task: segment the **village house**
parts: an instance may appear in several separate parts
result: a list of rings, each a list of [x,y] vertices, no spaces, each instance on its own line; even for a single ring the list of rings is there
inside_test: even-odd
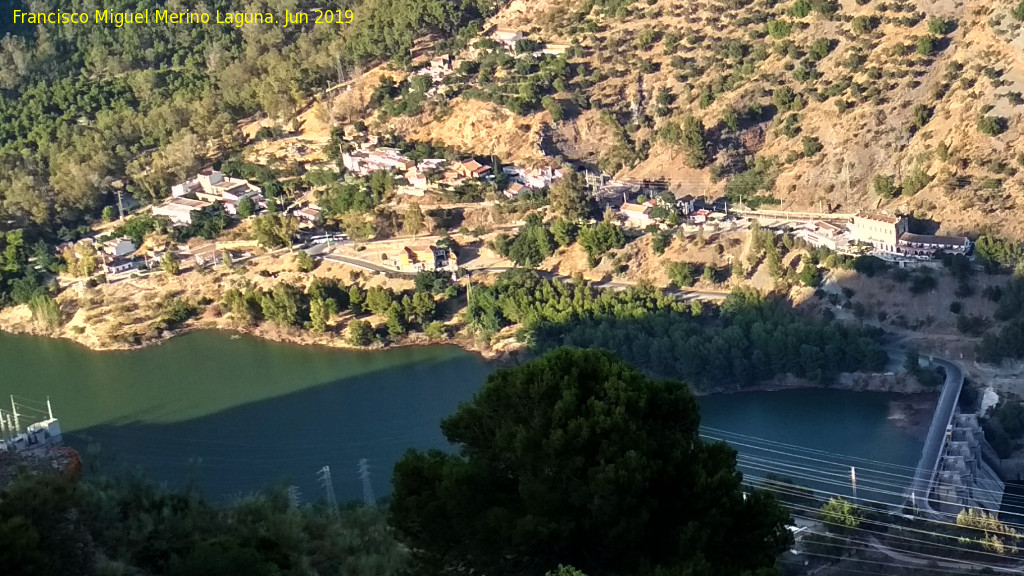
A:
[[[417,167],[407,171],[404,176],[411,187],[421,190],[425,190],[428,186],[429,182],[427,175]]]
[[[491,34],[491,39],[499,43],[507,50],[514,53],[516,49],[516,44],[520,41],[524,39],[524,35],[519,31],[514,29],[498,27]]]
[[[525,170],[520,173],[520,179],[523,184],[534,189],[540,189],[548,187],[556,181],[563,177],[563,173],[561,169],[556,169],[549,167]]]
[[[825,247],[831,250],[837,250],[841,241],[845,244],[843,237],[846,231],[844,228],[835,225],[827,222],[820,221],[803,225],[794,232],[794,237],[801,239],[815,247]]]
[[[197,266],[201,267],[209,265],[215,265],[221,262],[221,251],[217,249],[215,242],[209,242],[208,243],[200,245],[192,249],[192,254]]]
[[[453,68],[451,56],[446,54],[432,58],[427,66],[417,71],[417,74],[426,75],[430,76],[433,83],[438,83],[453,72]]]
[[[504,195],[509,198],[513,199],[517,197],[524,192],[530,191],[531,189],[518,183],[513,183],[504,191]]]
[[[397,149],[381,147],[342,153],[342,163],[346,170],[360,176],[365,176],[373,172],[384,170],[393,170],[404,172],[414,167],[416,163],[403,155]]]
[[[265,199],[260,188],[243,179],[228,177],[219,171],[208,168],[199,172],[194,179],[172,186],[171,191],[172,198],[194,198],[198,200],[213,203],[222,203],[229,214],[236,215],[239,202],[246,198],[250,198],[257,207],[266,207]]]
[[[124,256],[135,252],[138,248],[134,242],[129,238],[118,238],[105,242],[100,248],[100,250],[109,256],[115,258]]]
[[[454,271],[457,267],[457,258],[453,251],[432,245],[424,249],[416,249],[406,246],[393,263],[398,270],[409,272],[448,270]]]
[[[318,206],[312,205],[308,205],[296,211],[293,214],[302,222],[308,224],[312,224],[320,218],[321,212]]]
[[[703,224],[707,222],[711,218],[712,211],[705,209],[694,210],[689,216],[690,220],[693,224]]]
[[[638,204],[627,202],[620,207],[619,212],[625,219],[627,225],[644,228],[654,222],[650,215],[651,207],[643,204]]]
[[[491,171],[491,167],[482,164],[474,159],[455,162],[451,165],[451,171],[459,177],[467,179],[478,179],[483,177]]]
[[[850,229],[854,240],[872,245],[875,249],[883,252],[898,253],[898,241],[900,236],[907,232],[908,222],[906,216],[892,216],[876,212],[862,211],[854,216]]]
[[[688,215],[693,212],[695,208],[694,204],[695,200],[694,196],[690,195],[684,195],[676,200],[676,207],[681,211],[684,216]]]
[[[170,198],[162,204],[152,207],[152,214],[155,216],[162,216],[171,220],[174,224],[181,225],[190,225],[196,212],[209,208],[212,203],[196,199],[182,197]]]
[[[108,257],[103,259],[103,269],[105,274],[110,275],[122,274],[128,272],[136,270],[142,267],[144,260],[121,257]]]
[[[965,255],[969,252],[972,245],[970,240],[966,237],[925,235],[909,233],[903,233],[898,240],[899,251],[905,255],[926,258],[932,258],[940,251],[950,254],[958,254]]]
[[[870,244],[878,251],[920,258],[933,258],[939,252],[965,255],[970,251],[972,244],[968,238],[959,236],[940,236],[908,233],[908,218],[904,216],[891,216],[872,212],[862,211],[855,216],[850,226],[851,234],[855,240]]]

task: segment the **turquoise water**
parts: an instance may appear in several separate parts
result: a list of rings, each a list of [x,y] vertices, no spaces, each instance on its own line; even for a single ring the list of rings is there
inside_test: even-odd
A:
[[[392,465],[408,448],[447,448],[438,422],[472,397],[492,368],[477,355],[449,346],[416,347],[367,352],[296,346],[214,332],[194,332],[147,349],[124,352],[93,352],[66,341],[0,334],[0,399],[12,394],[31,400],[50,398],[70,444],[89,459],[135,466],[158,479],[176,485],[194,477],[212,499],[221,499],[279,482],[298,485],[307,501],[319,497],[316,472],[329,465],[339,500],[361,498],[363,486],[356,469],[361,458],[369,460],[371,485],[378,496],[388,493]],[[922,444],[888,420],[888,405],[894,395],[823,390],[791,391],[710,396],[700,399],[704,425],[742,435],[729,437],[740,451],[751,458],[784,458],[779,452],[807,453],[775,446],[744,447],[748,436],[876,461],[874,467],[915,465]],[[820,486],[842,488],[828,475]],[[749,475],[763,474],[747,466]],[[797,457],[796,465],[812,463]],[[794,467],[792,476],[805,473]]]

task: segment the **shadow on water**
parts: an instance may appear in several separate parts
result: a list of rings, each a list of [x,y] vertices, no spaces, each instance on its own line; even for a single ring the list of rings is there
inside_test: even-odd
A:
[[[101,460],[137,467],[154,478],[179,487],[193,477],[208,497],[216,501],[235,494],[252,492],[279,481],[297,485],[307,501],[321,496],[315,474],[326,464],[331,467],[335,490],[340,500],[356,499],[362,496],[362,482],[356,469],[360,458],[369,459],[372,485],[377,496],[390,492],[390,474],[395,462],[408,448],[446,448],[447,444],[439,429],[440,420],[454,411],[460,402],[470,399],[491,369],[478,358],[466,356],[397,367],[325,382],[281,396],[248,403],[212,414],[176,422],[155,423],[137,422],[97,425],[65,436],[69,445],[88,452],[90,444],[100,445]]]

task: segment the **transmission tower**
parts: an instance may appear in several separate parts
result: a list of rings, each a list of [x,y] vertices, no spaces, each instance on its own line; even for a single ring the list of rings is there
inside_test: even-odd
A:
[[[286,494],[288,498],[289,503],[289,507],[294,510],[298,508],[301,500],[301,493],[298,487],[294,485],[290,485],[286,490]]]
[[[330,510],[334,513],[337,509],[337,503],[329,466],[325,465],[319,472],[319,478],[324,497]]]
[[[374,508],[376,504],[375,501],[375,497],[370,478],[369,465],[367,459],[364,458],[359,461],[359,467],[358,467],[363,486],[363,495],[364,503],[367,507]]]

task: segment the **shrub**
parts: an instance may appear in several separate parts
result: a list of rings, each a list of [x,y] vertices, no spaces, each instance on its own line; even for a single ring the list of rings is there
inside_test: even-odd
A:
[[[872,183],[875,193],[886,198],[892,198],[898,195],[900,191],[893,176],[888,175],[876,174]]]
[[[773,91],[772,100],[773,103],[780,112],[788,110],[794,99],[794,93],[792,89],[787,86],[780,86]]]
[[[915,47],[917,54],[924,56],[929,56],[933,54],[935,50],[935,38],[930,35],[919,37]]]
[[[795,18],[802,18],[808,15],[811,11],[811,6],[809,0],[797,0],[789,11],[789,15]]]
[[[917,104],[912,111],[912,122],[915,130],[919,130],[931,119],[933,112],[931,108],[923,104]]]
[[[927,275],[918,275],[913,278],[909,289],[912,294],[919,295],[935,289],[937,282],[933,276]]]
[[[826,17],[831,17],[839,11],[839,5],[838,0],[810,0],[810,5],[812,10]]]
[[[558,100],[550,96],[546,96],[540,101],[545,110],[551,115],[552,119],[557,122],[564,119],[564,109]]]
[[[1018,21],[1024,21],[1024,0],[1020,0],[1022,1],[1014,7],[1011,11],[1011,16]]]
[[[860,35],[866,34],[874,30],[877,26],[876,20],[868,16],[858,16],[853,19],[852,25],[854,32]]]
[[[960,301],[954,301],[950,303],[949,308],[950,312],[954,314],[960,314],[963,310],[963,303]]]
[[[707,163],[708,159],[703,124],[692,116],[685,117],[681,126],[677,123],[673,122],[666,123],[659,132],[660,137],[665,141],[671,144],[682,147],[688,166],[695,168],[703,168]]]
[[[814,58],[814,60],[820,60],[826,57],[832,49],[832,41],[826,38],[817,38],[811,45],[809,51],[810,56]]]
[[[772,38],[779,39],[784,38],[790,34],[792,30],[792,23],[782,20],[773,19],[767,23],[767,31]]]
[[[1005,132],[1008,126],[1006,119],[1001,117],[985,116],[981,116],[977,123],[979,131],[990,136],[996,136]]]
[[[823,147],[817,138],[809,137],[804,136],[802,142],[804,157],[811,157],[821,151]]]
[[[912,196],[917,193],[929,184],[932,180],[932,176],[928,175],[921,167],[915,167],[911,172],[904,180],[901,187],[903,195]]]
[[[952,22],[946,20],[942,18],[934,17],[929,20],[928,24],[929,32],[935,36],[943,36],[952,30]]]

